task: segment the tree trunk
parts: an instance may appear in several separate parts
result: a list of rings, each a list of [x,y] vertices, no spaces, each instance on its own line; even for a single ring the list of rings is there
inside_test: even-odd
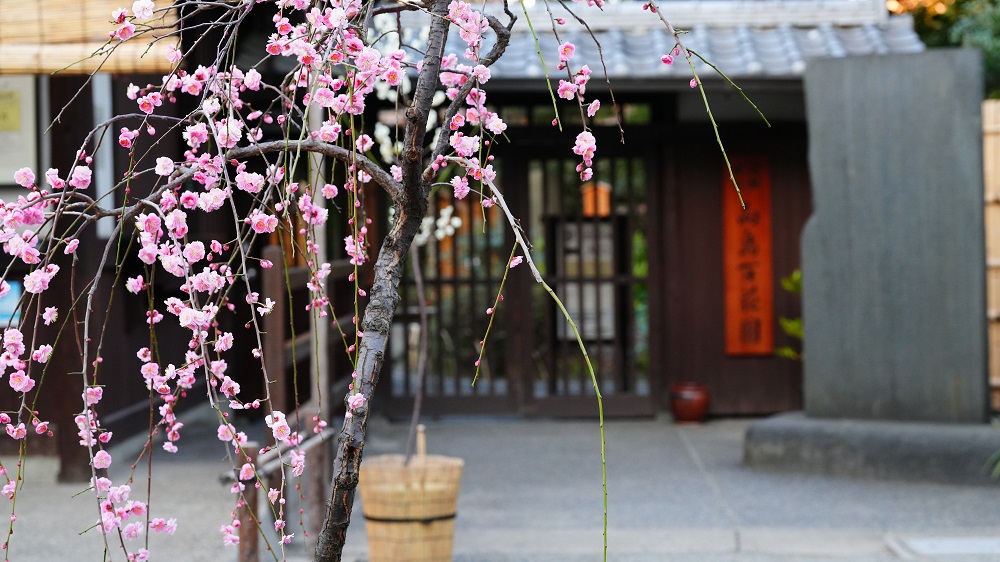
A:
[[[354,411],[354,415],[346,420],[340,433],[333,468],[331,494],[322,528],[317,539],[315,558],[316,562],[340,562],[350,520],[366,434],[369,401],[373,395],[384,359],[395,308],[399,299],[398,288],[403,272],[403,263],[428,207],[429,185],[422,179],[427,118],[438,79],[449,22],[446,18],[449,0],[434,0],[431,9],[433,16],[423,65],[414,90],[413,104],[407,111],[403,158],[400,163],[403,170],[403,191],[395,202],[397,206],[397,221],[383,242],[374,269],[374,282],[361,326],[365,336],[361,339],[356,368],[355,391],[364,394],[366,405]]]

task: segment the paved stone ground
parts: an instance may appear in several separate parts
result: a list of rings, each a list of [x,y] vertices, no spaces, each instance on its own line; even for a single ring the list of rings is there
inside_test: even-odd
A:
[[[609,560],[632,562],[660,561],[699,562],[950,560],[1000,560],[1000,488],[861,480],[750,471],[741,465],[742,435],[750,420],[714,420],[702,426],[675,426],[668,419],[607,422]],[[595,422],[462,418],[428,423],[429,452],[462,457],[466,463],[456,521],[455,560],[461,562],[585,562],[601,560],[602,515],[598,429]],[[150,503],[152,516],[177,517],[180,526],[173,537],[156,536],[150,547],[156,561],[235,561],[236,550],[222,545],[218,528],[229,521],[234,500],[219,477],[227,470],[224,451],[215,437],[215,425],[209,417],[195,414],[187,419],[178,455],[157,454],[153,475],[155,487]],[[14,562],[102,561],[103,542],[93,530],[78,536],[96,521],[96,504],[83,485],[55,485],[55,461],[41,458],[28,463],[24,489],[18,494],[17,519],[8,557]],[[407,427],[375,420],[366,455],[401,451]],[[367,560],[362,501],[357,502],[344,560]],[[287,548],[283,558],[297,562],[310,559],[300,542]],[[121,482],[127,466],[112,466],[112,474]],[[121,551],[113,549],[108,560],[122,560]]]

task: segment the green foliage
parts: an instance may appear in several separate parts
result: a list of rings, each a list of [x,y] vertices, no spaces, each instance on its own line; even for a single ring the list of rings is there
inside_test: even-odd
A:
[[[781,279],[780,282],[784,290],[793,294],[801,295],[802,285],[802,274],[800,269],[797,269],[788,276]]]
[[[803,338],[803,324],[801,318],[790,319],[788,318],[780,318],[779,323],[784,333],[789,336],[801,341]]]
[[[803,323],[801,318],[779,318],[779,325],[784,333],[790,337],[802,341],[803,339]],[[783,289],[792,294],[801,295],[802,285],[802,274],[800,269],[797,269],[789,275],[781,279],[780,282]],[[802,360],[802,354],[791,346],[781,346],[775,349],[775,355],[793,360]]]
[[[964,4],[961,14],[950,31],[950,39],[955,43],[967,47],[973,47],[981,49],[984,55],[986,90],[987,97],[996,99],[1000,99],[1000,6],[993,0],[971,0]]]
[[[781,357],[788,359],[797,361],[802,359],[802,354],[798,352],[789,346],[780,346],[775,349],[775,355]]]
[[[903,3],[903,9],[909,12],[913,17],[915,30],[923,42],[929,47],[941,47],[954,46],[961,43],[952,36],[952,28],[965,12],[972,0],[953,0],[955,1]]]
[[[979,48],[984,52],[986,96],[992,98],[1000,98],[1000,7],[995,0],[889,0],[889,7],[896,13],[908,12],[913,18],[915,30],[923,43],[929,47],[941,47],[962,46]]]

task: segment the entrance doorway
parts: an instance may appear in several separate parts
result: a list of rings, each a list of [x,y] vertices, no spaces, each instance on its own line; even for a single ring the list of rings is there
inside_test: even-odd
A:
[[[633,416],[654,415],[658,408],[659,384],[650,359],[649,306],[648,282],[650,262],[648,197],[657,173],[651,153],[624,149],[613,134],[602,144],[591,181],[581,181],[565,142],[550,143],[527,131],[507,131],[511,141],[496,149],[497,183],[532,244],[531,255],[547,283],[556,291],[575,323],[592,362],[608,415]],[[508,224],[498,208],[483,208],[477,196],[455,202],[449,190],[438,191],[431,206],[437,210],[420,240],[419,262],[425,281],[429,333],[424,410],[429,415],[470,414],[516,414],[546,416],[587,416],[597,413],[594,386],[576,338],[556,304],[523,266],[503,275],[515,244]],[[420,329],[416,285],[410,263],[393,327],[389,366],[390,380],[382,384],[389,417],[409,416],[416,383]],[[497,300],[503,282],[503,301]]]

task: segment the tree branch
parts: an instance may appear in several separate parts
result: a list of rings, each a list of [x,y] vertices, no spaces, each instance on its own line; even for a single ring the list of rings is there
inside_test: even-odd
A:
[[[336,145],[321,142],[310,139],[305,140],[283,140],[266,142],[229,150],[225,155],[225,160],[241,160],[249,157],[272,153],[304,151],[316,153],[331,157],[349,164],[353,164],[371,176],[376,183],[384,189],[397,204],[401,204],[404,188],[401,183],[394,180],[391,175],[370,159],[363,155]]]
[[[512,28],[517,18],[507,10],[505,1],[505,10],[509,17],[507,26],[503,25],[496,17],[486,14],[487,21],[498,37],[491,51],[479,61],[485,66],[489,67],[503,55],[509,43]],[[469,80],[460,88],[459,93],[449,106],[442,121],[442,126],[446,126],[456,114],[470,92],[477,82],[473,80]],[[448,135],[441,134],[432,152],[429,161],[433,162],[439,155],[443,155],[448,148]],[[429,183],[433,181],[434,169],[429,167],[424,171],[423,180]]]

